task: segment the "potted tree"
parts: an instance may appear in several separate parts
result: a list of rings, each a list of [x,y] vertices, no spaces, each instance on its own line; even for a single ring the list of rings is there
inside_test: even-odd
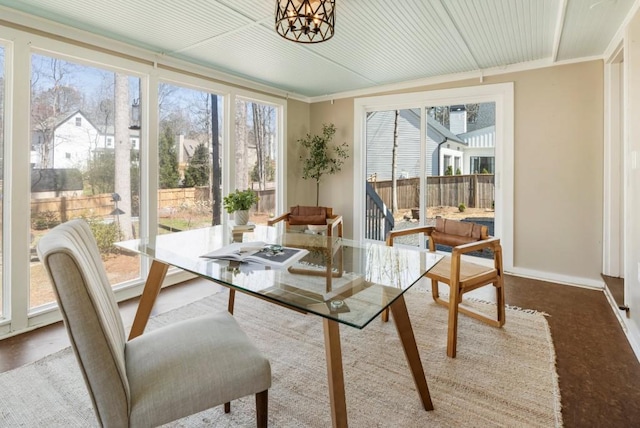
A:
[[[307,150],[306,155],[301,155],[300,159],[303,165],[303,179],[313,179],[316,183],[316,205],[319,205],[319,186],[321,178],[325,174],[334,174],[340,171],[345,159],[349,157],[347,152],[348,146],[345,142],[341,145],[329,146],[336,131],[334,124],[323,124],[323,135],[313,135],[308,134],[303,138],[298,140],[298,143]]]
[[[242,191],[238,190],[223,197],[223,206],[229,214],[234,213],[234,220],[236,225],[246,225],[249,218],[249,209],[260,200],[258,196],[252,189],[247,189]]]

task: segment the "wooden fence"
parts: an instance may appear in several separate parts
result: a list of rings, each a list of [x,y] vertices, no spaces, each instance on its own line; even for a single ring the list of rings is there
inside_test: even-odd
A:
[[[41,198],[31,200],[31,218],[36,219],[40,217],[54,215],[56,219],[63,222],[74,218],[85,217],[103,217],[110,216],[116,205],[112,199],[112,193],[89,196]],[[209,204],[209,189],[205,187],[166,189],[158,189],[158,201],[159,209],[168,208],[190,207],[197,203]],[[275,189],[256,191],[260,199],[256,210],[260,212],[271,213],[275,210]]]
[[[452,206],[456,207],[463,203],[468,207],[483,208],[492,208],[494,201],[494,174],[472,174],[470,175],[433,176],[427,177],[427,187],[425,195],[427,202],[427,207],[444,206]],[[419,197],[420,193],[419,184],[419,178],[397,179],[397,200],[399,209],[407,209],[419,206]],[[370,183],[381,198],[388,207],[392,206],[391,196],[392,182],[388,181],[378,181]]]

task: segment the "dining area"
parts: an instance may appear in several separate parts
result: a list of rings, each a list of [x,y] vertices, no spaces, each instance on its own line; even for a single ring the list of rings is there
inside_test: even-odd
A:
[[[344,373],[341,347],[340,326],[363,330],[386,309],[390,308],[407,362],[407,369],[413,378],[421,407],[428,412],[434,408],[403,294],[443,257],[436,254],[348,240],[341,237],[284,232],[276,227],[258,226],[251,232],[243,234],[243,240],[283,244],[312,249],[309,256],[284,269],[273,269],[266,265],[213,260],[201,256],[229,244],[233,239],[232,231],[223,225],[157,236],[151,240],[138,239],[117,243],[120,248],[153,259],[130,335],[129,340],[142,335],[168,269],[177,268],[193,273],[199,277],[229,288],[228,311],[233,314],[235,295],[241,293],[310,317],[322,325],[326,361],[329,409],[333,426],[342,427],[348,426]]]
[[[544,354],[553,352],[544,316],[506,307],[509,322],[501,329],[489,328],[464,315],[459,322],[460,354],[455,358],[447,357],[448,312],[431,300],[428,283],[421,277],[443,261],[443,254],[403,247],[352,241],[341,237],[294,233],[274,227],[261,225],[242,233],[242,243],[265,242],[270,251],[295,245],[308,253],[282,270],[261,264],[232,262],[201,257],[239,240],[232,227],[222,225],[117,242],[121,250],[150,260],[142,297],[118,304],[123,337],[127,382],[136,382],[135,368],[162,364],[145,383],[146,393],[152,393],[167,378],[172,389],[185,392],[153,401],[161,404],[164,422],[154,419],[151,425],[167,422],[167,426],[371,426],[387,420],[394,426],[423,425],[473,425],[479,416],[489,424],[521,424],[531,422],[544,426],[562,426],[559,399],[553,364]],[[78,364],[80,351],[66,348],[24,367],[0,375],[7,385],[31,375],[42,388],[33,398],[20,393],[0,398],[12,409],[3,420],[29,420],[34,399],[41,403],[40,422],[63,421],[71,426],[92,425],[107,413],[96,409],[95,389],[90,386],[86,363]],[[125,402],[126,411],[140,420],[140,386],[133,386]],[[231,337],[240,348],[240,356],[214,357]],[[153,350],[127,364],[128,349],[145,342]],[[163,281],[178,271],[191,273],[192,280],[162,288]],[[237,396],[218,396],[217,402],[202,403],[207,387],[227,391]],[[72,250],[47,250],[45,239],[42,256],[45,263]],[[479,312],[495,312],[495,303],[466,301]],[[37,377],[63,370],[67,374],[55,383]],[[87,248],[75,253],[83,260],[74,266],[90,265]],[[58,248],[64,240],[53,228],[51,245]],[[79,344],[77,327],[68,335],[73,348]],[[249,385],[243,392],[218,382]],[[75,220],[60,227],[83,228],[81,220]],[[83,240],[71,239],[67,243],[91,242],[85,229]],[[392,322],[381,322],[384,311],[390,310]],[[74,411],[67,410],[65,402],[75,402]],[[56,274],[71,275],[73,269],[64,269]],[[174,376],[184,369],[190,377]],[[522,382],[512,384],[515,372]],[[85,311],[100,305],[84,304]],[[246,378],[235,381],[236,371]],[[195,329],[191,322],[205,323]],[[502,393],[509,384],[509,397]],[[91,275],[80,275],[86,279],[95,280]],[[71,307],[62,303],[63,312]],[[99,271],[99,256],[94,262]],[[523,411],[508,411],[517,406]]]

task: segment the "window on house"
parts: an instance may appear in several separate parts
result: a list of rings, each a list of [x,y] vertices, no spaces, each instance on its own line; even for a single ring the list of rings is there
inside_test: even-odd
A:
[[[113,237],[99,245],[109,280],[114,285],[140,277],[140,260],[138,256],[115,252],[112,243],[116,240],[133,238],[133,233],[138,230],[140,173],[137,154],[127,148],[98,154],[95,149],[99,136],[98,131],[88,127],[86,131],[63,135],[56,135],[56,119],[82,109],[100,129],[114,129],[115,137],[124,141],[128,141],[132,99],[139,97],[140,78],[39,54],[31,54],[31,123],[34,128],[34,139],[44,136],[40,143],[31,142],[38,150],[35,155],[33,174],[43,178],[38,181],[32,180],[31,202],[32,250],[39,238],[60,222],[84,216],[96,236]],[[31,263],[29,287],[29,310],[55,302],[51,286],[40,263]],[[77,207],[63,204],[51,204],[50,192],[73,191],[81,195]],[[78,177],[75,179],[57,180],[62,169],[67,169],[67,177]],[[115,192],[121,197],[116,202],[112,196]],[[127,106],[122,110],[117,110],[118,105]],[[75,124],[81,124],[81,118],[76,118]],[[65,102],[52,102],[62,98]]]
[[[107,137],[107,147],[112,147],[113,145],[113,139],[109,137],[108,139]]]
[[[82,118],[80,117],[76,117],[75,120],[75,125],[77,126],[81,126],[82,124]]]
[[[453,168],[452,165],[452,161],[451,163],[452,157],[449,155],[444,155],[443,158],[443,169],[441,173],[441,175],[452,175],[453,171],[448,171]]]
[[[495,174],[495,157],[479,157],[475,156],[470,158],[470,172],[476,174],[480,173],[484,173]]]

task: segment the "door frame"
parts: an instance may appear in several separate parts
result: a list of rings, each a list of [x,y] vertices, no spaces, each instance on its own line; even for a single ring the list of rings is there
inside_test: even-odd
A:
[[[513,221],[514,203],[514,82],[506,83],[492,84],[437,90],[359,98],[354,99],[354,200],[353,205],[354,213],[364,213],[365,208],[366,182],[366,113],[374,111],[420,108],[422,112],[421,126],[422,130],[421,135],[426,135],[426,121],[424,117],[425,108],[430,106],[493,102],[496,106],[495,186],[495,236],[500,237],[503,248],[503,263],[505,272],[513,269],[514,261],[513,252],[514,244]],[[354,219],[354,240],[364,240],[364,215],[355,214]]]
[[[622,42],[606,62],[604,70],[605,102],[604,138],[603,229],[603,259],[602,273],[608,276],[624,278],[624,247],[625,243],[624,230],[624,165],[623,156],[626,136],[624,130],[626,121],[624,103],[625,84],[624,55]]]

